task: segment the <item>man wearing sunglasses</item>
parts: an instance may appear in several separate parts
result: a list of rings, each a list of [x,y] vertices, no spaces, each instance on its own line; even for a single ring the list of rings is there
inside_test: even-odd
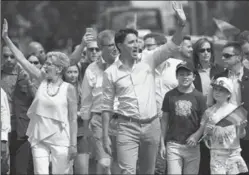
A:
[[[249,110],[249,100],[248,96],[249,84],[249,69],[246,68],[243,64],[243,51],[241,45],[241,43],[235,42],[229,42],[223,47],[222,56],[222,60],[224,61],[226,69],[225,71],[219,74],[218,74],[214,77],[215,79],[219,77],[227,77],[233,81],[234,86],[234,90],[232,94],[232,98],[233,102],[239,104],[243,104],[243,106],[248,112]],[[246,129],[247,133],[245,137],[246,138],[241,139],[242,156],[248,165],[249,165],[249,153],[248,149],[249,145],[249,131],[248,122],[247,125]],[[246,119],[249,120],[249,114]]]
[[[2,59],[1,80],[1,84],[3,89],[7,95],[10,109],[11,123],[11,132],[9,135],[10,164],[10,174],[32,174],[31,158],[31,154],[30,145],[27,139],[26,132],[27,127],[29,123],[29,120],[26,113],[32,102],[33,98],[33,86],[31,83],[28,75],[17,62],[15,56],[7,46],[3,44],[2,49]]]
[[[101,53],[97,43],[97,41],[93,41],[89,42],[86,46],[87,50],[86,48],[86,53],[87,59],[91,62],[93,62],[99,59],[101,55]]]

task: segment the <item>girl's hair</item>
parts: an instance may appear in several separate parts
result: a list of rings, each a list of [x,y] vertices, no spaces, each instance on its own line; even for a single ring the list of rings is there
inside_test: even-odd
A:
[[[72,65],[66,68],[62,76],[63,81],[67,82],[65,76],[66,72],[69,67],[76,66],[79,73],[77,79],[77,81],[75,85],[76,90],[78,99],[78,109],[79,109],[81,105],[80,102],[81,104],[82,90],[81,88],[82,80],[80,72],[80,67],[76,64],[74,65]],[[70,83],[69,81],[68,83]]]
[[[197,40],[193,46],[193,57],[195,69],[198,69],[202,67],[202,66],[200,62],[199,55],[198,55],[201,48],[204,43],[208,43],[210,44],[211,52],[210,51],[211,55],[210,63],[213,67],[215,61],[214,54],[214,50],[213,43],[209,40],[206,38],[202,38],[198,40]]]

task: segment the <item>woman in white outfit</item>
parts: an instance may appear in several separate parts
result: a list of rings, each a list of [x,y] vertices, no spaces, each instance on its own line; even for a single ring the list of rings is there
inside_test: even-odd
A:
[[[41,70],[37,68],[26,59],[20,50],[17,49],[8,36],[8,25],[6,19],[4,21],[2,36],[4,40],[15,56],[17,60],[21,65],[31,76],[36,78],[41,83],[38,89],[34,100],[27,113],[30,120],[29,126],[27,130],[27,136],[29,136],[29,142],[31,143],[35,174],[49,174],[49,162],[51,157],[52,165],[52,174],[68,174],[70,166],[69,163],[76,155],[77,151],[76,144],[77,146],[77,100],[75,88],[71,84],[67,83],[62,80],[62,74],[69,65],[70,60],[64,53],[58,52],[49,52],[47,55],[47,59]]]

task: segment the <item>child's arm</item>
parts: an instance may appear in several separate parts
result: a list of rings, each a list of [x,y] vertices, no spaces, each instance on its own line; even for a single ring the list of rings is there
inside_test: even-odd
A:
[[[245,128],[247,125],[247,120],[243,121],[238,127],[239,127],[238,130],[239,128],[238,133],[240,138],[244,138],[246,136],[246,132]]]
[[[164,141],[166,137],[168,128],[169,114],[168,112],[163,112],[163,115],[161,119],[161,133],[160,142],[161,146],[165,146]]]
[[[164,143],[167,133],[168,128],[169,114],[168,112],[164,112],[162,117],[161,120],[161,129],[160,144],[160,155],[164,160],[165,158],[166,150],[165,143]]]

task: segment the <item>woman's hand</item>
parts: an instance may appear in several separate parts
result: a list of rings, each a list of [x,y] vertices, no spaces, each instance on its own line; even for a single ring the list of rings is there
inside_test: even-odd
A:
[[[69,148],[69,159],[70,161],[75,159],[77,155],[77,149],[76,145],[71,145]]]
[[[2,31],[2,36],[3,38],[7,38],[8,36],[8,23],[6,19],[4,19],[4,21]]]

